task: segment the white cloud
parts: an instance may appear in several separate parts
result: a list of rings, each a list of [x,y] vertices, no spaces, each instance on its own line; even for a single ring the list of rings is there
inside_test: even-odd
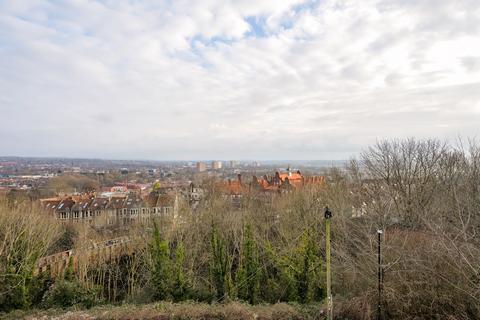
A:
[[[480,90],[480,8],[475,1],[422,0],[348,1],[250,1],[98,1],[44,2],[11,0],[0,3],[0,148],[1,154],[80,156],[171,159],[204,158],[274,158],[295,159],[347,157],[381,137],[433,136],[442,138],[478,134]]]

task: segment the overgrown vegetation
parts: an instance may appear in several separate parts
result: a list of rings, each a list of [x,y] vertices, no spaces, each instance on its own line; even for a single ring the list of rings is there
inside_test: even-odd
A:
[[[41,256],[45,255],[49,247],[57,237],[59,233],[59,227],[53,220],[38,214],[39,210],[33,205],[23,204],[19,206],[12,206],[6,201],[0,204],[0,311],[6,311],[19,308],[28,308],[32,302],[37,302],[38,288],[42,287],[41,280],[34,276],[34,270],[38,260]]]
[[[194,212],[183,203],[175,220],[164,217],[147,226],[129,231],[131,235],[141,237],[147,245],[130,254],[99,265],[88,265],[76,272],[53,280],[40,274],[36,279],[31,271],[37,259],[56,243],[60,235],[53,221],[38,220],[31,222],[24,218],[36,215],[25,208],[2,208],[0,217],[2,294],[0,298],[2,310],[45,305],[63,307],[79,304],[87,307],[100,302],[145,302],[165,300],[178,302],[190,300],[212,303],[238,301],[254,304],[285,302],[303,304],[322,303],[325,296],[325,246],[323,209],[327,204],[332,210],[332,259],[334,311],[338,318],[367,319],[375,316],[377,301],[377,229],[384,230],[383,246],[384,280],[381,305],[384,319],[475,319],[480,317],[480,168],[480,147],[475,143],[456,147],[434,140],[382,141],[367,150],[345,168],[329,170],[326,185],[308,187],[287,193],[266,195],[253,190],[244,196],[240,207],[225,199],[214,182],[206,183],[206,197]],[[39,234],[50,234],[38,243]],[[80,300],[78,296],[92,297],[87,301]],[[75,238],[70,233],[64,236],[67,240]]]

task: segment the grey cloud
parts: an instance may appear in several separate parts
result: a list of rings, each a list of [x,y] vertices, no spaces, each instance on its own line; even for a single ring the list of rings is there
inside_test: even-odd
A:
[[[112,114],[106,113],[96,113],[98,114],[93,114],[91,117],[93,120],[101,124],[110,123],[112,123],[114,119],[114,117]]]
[[[409,34],[409,30],[405,29],[400,30],[394,33],[388,32],[382,35],[368,45],[368,49],[375,53],[382,51],[394,46],[395,45],[400,41],[405,39]]]
[[[400,74],[396,72],[392,72],[385,77],[385,83],[391,86],[395,86],[401,84],[402,80],[405,77]]]
[[[460,58],[462,65],[470,72],[475,72],[480,70],[480,56],[470,57],[472,56],[468,57],[464,57]]]

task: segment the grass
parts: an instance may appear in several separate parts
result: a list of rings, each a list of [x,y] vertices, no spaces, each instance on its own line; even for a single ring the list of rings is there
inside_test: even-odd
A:
[[[46,320],[50,319],[61,320],[89,320],[93,319],[106,320],[139,320],[143,319],[160,320],[236,320],[258,319],[259,320],[279,320],[324,319],[324,312],[321,305],[305,305],[281,303],[266,305],[250,305],[237,302],[233,302],[224,304],[211,304],[191,302],[178,303],[160,302],[159,303],[139,305],[130,304],[126,304],[118,306],[107,305],[99,306],[86,310],[72,308],[64,310],[60,309],[36,310],[22,311],[18,310],[7,314],[0,314],[0,319],[10,320],[23,319],[33,320],[36,319]]]

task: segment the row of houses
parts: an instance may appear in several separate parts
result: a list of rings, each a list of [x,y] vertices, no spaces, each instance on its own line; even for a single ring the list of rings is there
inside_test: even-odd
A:
[[[158,192],[151,192],[147,197],[143,198],[136,193],[132,193],[125,195],[116,195],[109,197],[102,196],[98,197],[91,195],[71,196],[60,198],[41,199],[41,205],[56,218],[63,222],[80,222],[87,223],[95,227],[116,227],[149,220],[153,216],[167,216],[176,217],[178,209],[178,198],[176,194],[162,194]]]
[[[142,192],[136,192],[126,189],[117,190],[113,188],[108,192],[101,193],[98,197],[96,194],[61,197],[41,200],[43,207],[48,210],[58,219],[64,222],[80,222],[87,223],[95,227],[115,227],[128,225],[138,221],[147,221],[153,216],[170,216],[177,217],[179,196],[188,202],[194,210],[206,193],[201,187],[191,183],[187,188],[178,190],[171,187],[165,187],[151,192],[142,197]],[[255,192],[269,199],[271,195],[280,194],[311,185],[321,185],[325,182],[323,176],[303,176],[299,171],[293,172],[288,169],[286,173],[277,172],[272,176],[265,175],[261,178],[253,176],[251,181],[245,183],[239,173],[236,180],[229,180],[221,182],[217,185],[224,198],[239,206],[243,197],[247,193]]]

